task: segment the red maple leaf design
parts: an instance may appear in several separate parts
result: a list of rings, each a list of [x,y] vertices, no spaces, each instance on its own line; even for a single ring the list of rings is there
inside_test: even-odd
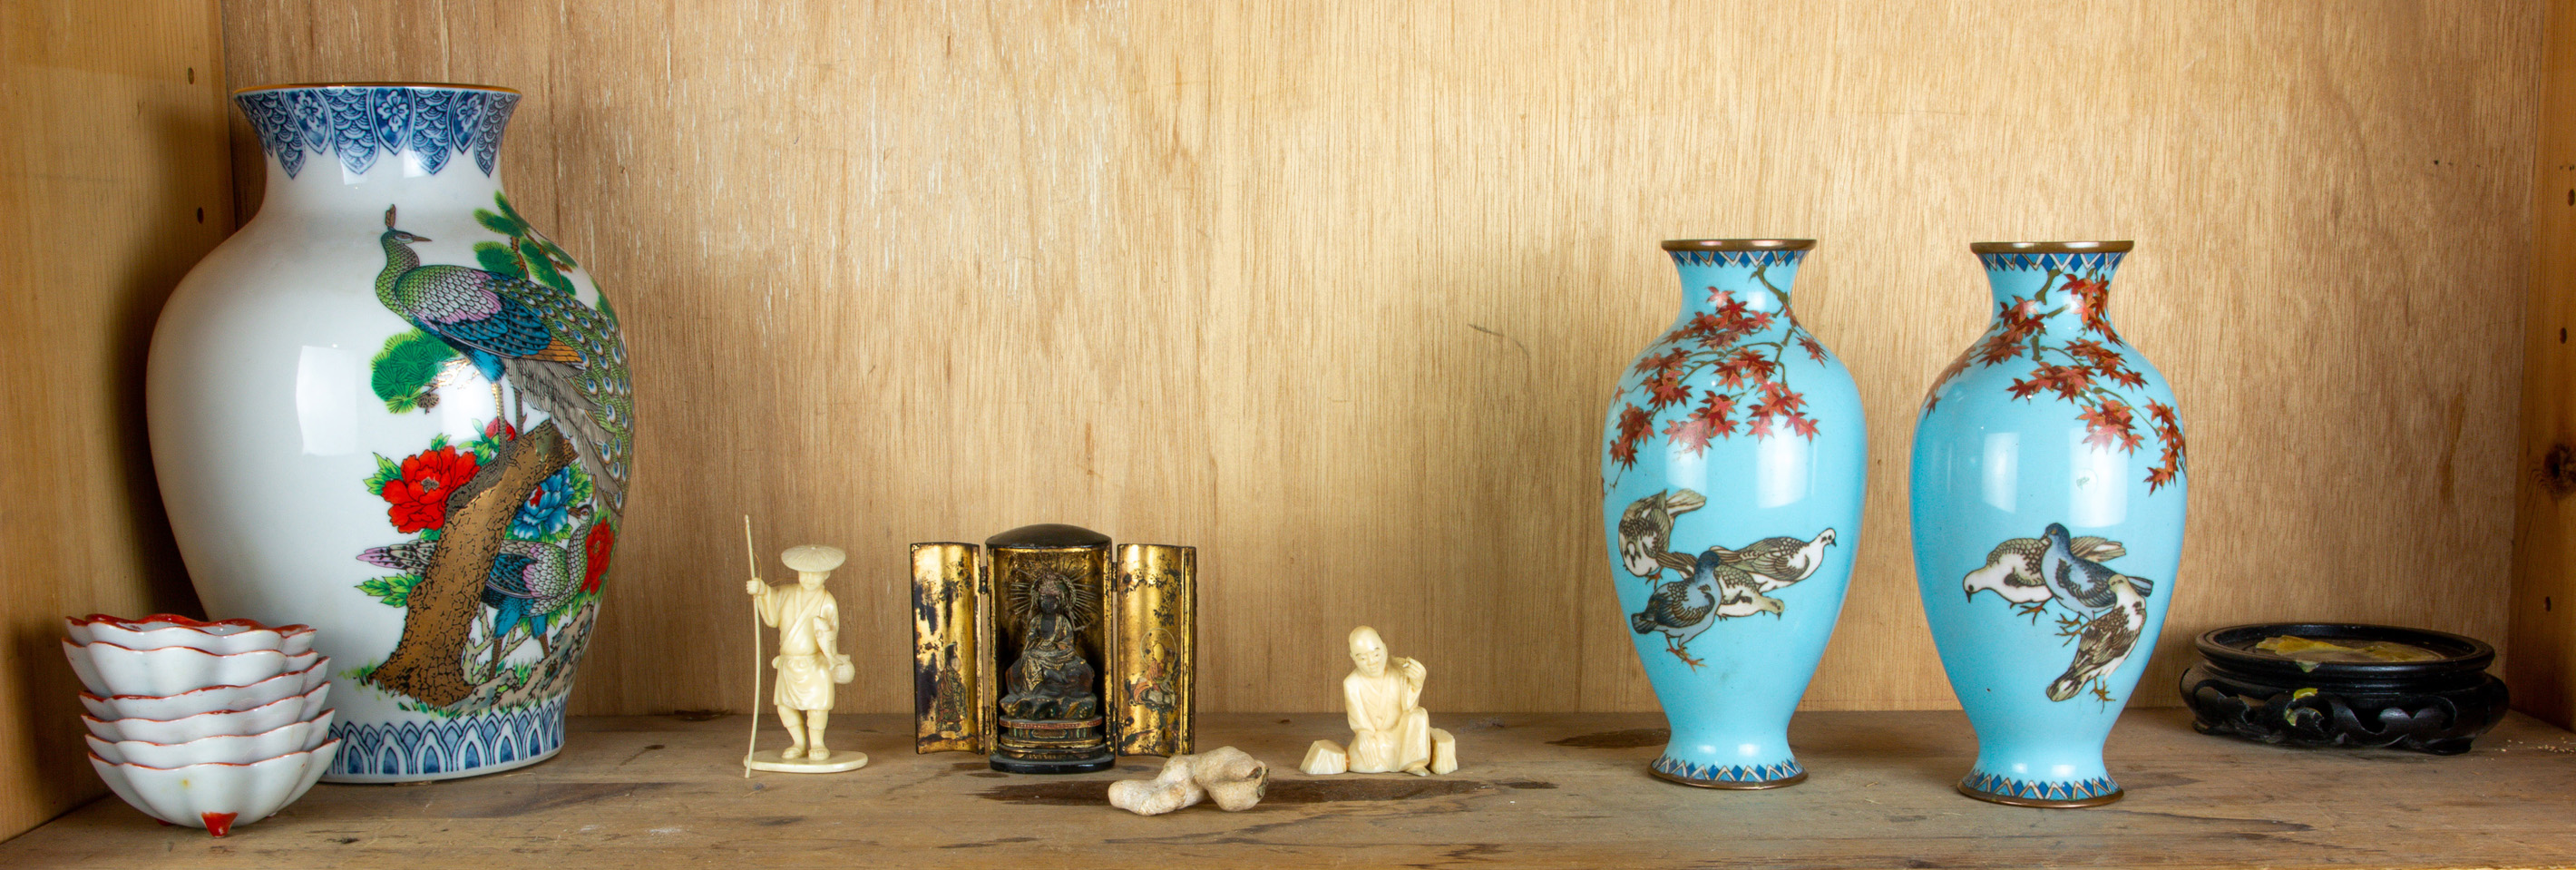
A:
[[[2118,399],[2104,398],[2078,415],[2087,425],[2086,443],[2106,449],[2117,448],[2133,453],[2143,439],[2133,430],[2132,410]]]
[[[1776,405],[1782,413],[1796,413],[1804,408],[1803,394],[1789,388],[1786,384],[1775,381],[1762,383],[1761,388],[1764,403]]]
[[[2146,382],[2142,375],[2127,366],[2125,358],[2116,350],[2090,339],[2078,339],[2068,343],[2063,350],[2098,375],[2124,387],[2132,389],[2143,387]]]
[[[2158,465],[2149,471],[2147,478],[2152,493],[2162,486],[2176,481],[2186,462],[2184,437],[2179,425],[2178,416],[2173,408],[2161,402],[2150,401],[2145,407],[2152,427],[2162,447]]]
[[[1675,349],[1666,353],[1646,355],[1635,364],[1633,371],[1640,373],[1646,373],[1664,369],[1679,368],[1687,359],[1688,355],[1687,351]]]
[[[1998,364],[2016,358],[2024,348],[2018,340],[2002,333],[1998,333],[1989,337],[1978,345],[1971,353],[1977,364],[1988,366]]]
[[[1828,356],[1827,352],[1823,346],[1811,336],[1801,334],[1797,339],[1801,346],[1813,361],[1822,362],[1827,360]]]
[[[1718,364],[1717,370],[1723,387],[1730,389],[1740,388],[1750,383],[1767,383],[1778,369],[1777,364],[1753,349],[1738,349]]]
[[[1692,411],[1693,418],[1704,421],[1713,431],[1720,435],[1732,435],[1736,426],[1730,415],[1739,406],[1732,398],[1724,394],[1710,393],[1700,407]]]
[[[1771,434],[1771,421],[1775,418],[1788,419],[1803,418],[1804,396],[1779,382],[1768,382],[1762,385],[1760,398],[1749,410],[1755,426],[1749,431],[1758,436]]]
[[[2026,400],[2031,398],[2046,388],[2046,384],[2038,378],[2029,379],[2014,379],[2006,389],[2015,399]]]
[[[1624,468],[1634,467],[1638,445],[1652,430],[1652,415],[1631,402],[1622,412],[1617,426],[1618,433],[1609,447],[1610,456]]]
[[[1812,440],[1820,430],[1815,420],[1804,415],[1794,415],[1787,418],[1788,425],[1795,433]]]
[[[1725,322],[1715,314],[1703,312],[1695,315],[1676,335],[1680,338],[1703,338],[1717,334],[1725,329]]]
[[[2177,413],[2173,408],[2159,401],[2149,401],[2146,408],[2153,425],[2160,436],[2171,435],[2176,442],[2180,441],[2180,430]]]
[[[2086,330],[2094,332],[2116,341],[2117,336],[2107,318],[2107,303],[2108,281],[2097,277],[2070,278],[2063,287],[2072,297],[2074,307],[2080,315]]]
[[[1702,455],[1712,439],[1717,433],[1703,420],[1695,416],[1687,416],[1670,422],[1664,431],[1669,443],[1678,445],[1696,455]]]
[[[1688,401],[1692,391],[1679,381],[1680,371],[1676,369],[1662,369],[1643,383],[1649,394],[1651,408],[1658,411],[1666,407]]]
[[[2090,375],[2083,367],[2044,365],[2036,373],[2038,378],[2045,382],[2049,388],[2057,392],[2062,399],[2075,400],[2092,385]]]
[[[1994,365],[2014,358],[2025,350],[2024,341],[2041,332],[2043,325],[2036,302],[2025,299],[2015,304],[2000,306],[1998,315],[1999,327],[1978,346],[1976,351],[1978,362],[1984,365]]]

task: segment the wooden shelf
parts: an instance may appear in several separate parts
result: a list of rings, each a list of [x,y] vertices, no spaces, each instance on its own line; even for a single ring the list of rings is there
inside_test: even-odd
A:
[[[1662,784],[1643,771],[1662,741],[1657,714],[1439,715],[1458,734],[1464,767],[1455,777],[1363,776],[1309,778],[1291,769],[1309,739],[1338,736],[1339,715],[1211,715],[1203,724],[1204,747],[1235,744],[1275,765],[1268,798],[1252,811],[1229,815],[1208,805],[1149,819],[1111,809],[1100,799],[1109,780],[1145,775],[1159,760],[1133,757],[1116,774],[1055,778],[994,774],[972,755],[910,753],[907,720],[882,714],[835,717],[843,745],[870,753],[870,767],[840,776],[739,775],[745,731],[741,717],[692,722],[670,717],[579,717],[564,755],[523,771],[418,787],[323,785],[281,815],[216,840],[197,830],[161,826],[112,798],[95,802],[0,846],[0,865],[225,868],[342,866],[452,868],[838,867],[1389,866],[1447,867],[1874,866],[2475,867],[2568,866],[2576,856],[2576,735],[2517,714],[2465,756],[2446,758],[2390,751],[2305,751],[2199,736],[2181,710],[2131,710],[2111,741],[2111,768],[2130,796],[2104,809],[2047,811],[1987,805],[1951,791],[1973,756],[1973,740],[1958,712],[1805,713],[1792,730],[1812,780],[1777,792],[1715,792]]]

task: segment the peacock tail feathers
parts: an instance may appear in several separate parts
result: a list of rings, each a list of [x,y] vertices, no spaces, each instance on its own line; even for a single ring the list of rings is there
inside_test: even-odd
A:
[[[574,394],[580,400],[552,405],[548,410],[571,433],[576,448],[613,514],[622,515],[623,496],[629,474],[633,406],[628,364],[619,326],[613,319],[560,289],[527,281],[495,277],[501,296],[539,313],[553,338],[579,360],[577,365],[552,371],[543,385],[520,384],[524,390]]]

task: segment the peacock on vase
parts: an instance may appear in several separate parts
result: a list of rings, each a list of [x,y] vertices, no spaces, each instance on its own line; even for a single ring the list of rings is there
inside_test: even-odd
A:
[[[1990,328],[1941,374],[1926,395],[1916,426],[1910,493],[1915,560],[1921,597],[1946,673],[1978,736],[1979,755],[1959,790],[1979,799],[2034,807],[2084,807],[2115,801],[2123,794],[2102,758],[2107,735],[2146,665],[2172,597],[2186,508],[2185,442],[2172,394],[2157,370],[2113,328],[2108,308],[2109,284],[2129,249],[2128,242],[1976,244],[1994,298]]]
[[[147,385],[156,463],[184,557],[211,615],[313,624],[331,661],[342,751],[327,778],[339,781],[410,781],[494,772],[541,760],[562,748],[564,701],[587,643],[624,512],[632,444],[632,394],[617,316],[583,269],[514,208],[498,180],[499,139],[520,96],[506,89],[450,85],[315,85],[246,89],[235,96],[262,141],[269,179],[261,213],[203,261],[175,291],[156,332]]]
[[[1865,470],[1865,428],[1856,388],[1845,369],[1790,311],[1789,288],[1812,240],[1678,240],[1664,243],[1684,283],[1677,321],[1640,353],[1621,379],[1607,421],[1602,469],[1605,534],[1626,626],[1672,729],[1672,740],[1648,769],[1660,778],[1695,786],[1750,789],[1793,785],[1807,776],[1789,748],[1785,728],[1818,663],[1839,614],[1857,541]]]

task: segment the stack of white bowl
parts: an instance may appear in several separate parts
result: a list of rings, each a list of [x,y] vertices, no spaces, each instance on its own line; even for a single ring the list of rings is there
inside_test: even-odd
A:
[[[114,792],[129,804],[164,823],[206,828],[214,836],[270,816],[303,795],[328,768],[340,744],[329,735],[333,715],[327,705],[329,660],[312,651],[313,629],[298,624],[273,629],[247,620],[205,622],[169,614],[136,620],[94,615],[67,619],[66,655],[87,690],[82,694],[91,764]]]

